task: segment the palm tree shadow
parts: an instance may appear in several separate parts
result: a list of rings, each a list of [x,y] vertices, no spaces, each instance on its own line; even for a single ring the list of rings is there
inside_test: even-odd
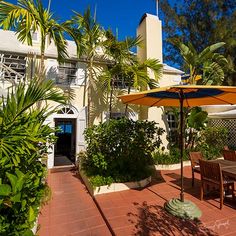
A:
[[[158,233],[161,235],[167,236],[174,235],[172,236],[179,235],[187,235],[210,236],[218,235],[218,234],[207,228],[203,225],[201,221],[197,220],[186,220],[175,217],[166,212],[163,207],[157,205],[147,204],[147,202],[143,202],[142,204],[134,203],[134,204],[137,209],[137,214],[131,212],[126,215],[129,217],[129,222],[135,226],[135,230],[133,235],[139,235],[146,236],[151,235],[154,233]]]
[[[184,190],[185,192],[190,194],[198,198],[199,198],[200,194],[200,190],[201,182],[200,180],[195,178],[194,182],[194,186],[192,186],[192,178],[189,178],[184,176],[183,180],[184,182]],[[172,180],[168,182],[170,183],[172,187],[180,189],[181,185],[181,175],[179,174],[173,173],[169,173],[165,175],[172,178]]]

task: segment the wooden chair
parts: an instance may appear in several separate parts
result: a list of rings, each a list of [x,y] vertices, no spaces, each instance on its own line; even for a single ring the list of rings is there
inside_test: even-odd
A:
[[[233,150],[223,150],[223,156],[225,160],[234,161],[236,161],[236,152]]]
[[[203,157],[203,156],[201,152],[191,152],[190,151],[189,156],[191,162],[192,176],[192,186],[194,186],[194,174],[195,172],[200,174],[200,171],[199,160],[204,158]]]
[[[226,144],[223,148],[223,150],[230,150],[228,146]]]
[[[224,189],[230,190],[230,186],[231,187],[232,195],[234,200],[234,181],[229,179],[223,178],[223,176],[220,164],[209,161],[199,160],[201,177],[201,195],[200,197],[202,201],[206,185],[208,187],[214,187],[215,189],[219,189],[220,195],[220,208],[221,210],[223,206],[224,194]]]

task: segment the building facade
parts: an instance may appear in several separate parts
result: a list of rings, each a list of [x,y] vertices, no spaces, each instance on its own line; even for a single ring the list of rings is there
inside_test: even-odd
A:
[[[54,44],[48,42],[45,54],[46,79],[52,80],[60,87],[65,90],[73,89],[75,95],[69,106],[62,106],[52,103],[50,105],[57,108],[57,113],[52,114],[46,122],[52,127],[59,127],[60,131],[57,132],[58,140],[50,152],[48,159],[48,168],[52,168],[59,165],[69,165],[76,161],[77,156],[80,151],[84,149],[85,144],[83,134],[86,124],[86,104],[83,103],[84,83],[87,71],[87,62],[81,58],[77,58],[75,42],[71,41],[67,41],[68,45],[67,49],[69,57],[66,62],[59,64],[57,60],[57,52]],[[13,83],[17,83],[25,78],[26,74],[33,73],[29,63],[29,58],[34,58],[38,59],[40,54],[40,35],[36,33],[33,36],[33,46],[29,46],[18,41],[15,32],[0,30],[0,91],[1,95],[6,95],[8,87]],[[161,22],[156,15],[145,14],[141,20],[137,30],[137,35],[140,35],[144,41],[144,47],[138,50],[137,54],[141,61],[150,58],[158,59],[162,64],[162,31]],[[163,138],[163,145],[167,147],[168,143],[166,137],[170,130],[166,113],[163,108],[145,108],[138,114],[133,115],[132,119],[142,118],[140,119],[154,120],[167,131]],[[182,71],[169,66],[163,63],[163,73],[159,82],[160,86],[166,86],[180,83]],[[103,122],[107,119],[108,110],[103,110],[100,115],[95,118],[94,123]],[[121,114],[120,110],[114,110],[113,117],[117,117]],[[106,61],[96,61],[101,67],[106,66]]]

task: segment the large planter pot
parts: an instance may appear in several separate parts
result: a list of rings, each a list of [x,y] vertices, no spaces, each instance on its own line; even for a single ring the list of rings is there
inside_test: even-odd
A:
[[[179,163],[177,164],[163,165],[164,164],[156,165],[155,164],[155,169],[158,170],[174,170],[179,169],[181,168],[181,164]],[[183,164],[183,166],[191,166],[191,162],[189,161],[184,161]]]
[[[110,185],[106,185],[94,188],[90,182],[87,176],[81,171],[80,170],[80,174],[88,190],[92,196],[96,196],[95,195],[108,193],[121,191],[131,189],[135,189],[142,188],[148,185],[151,181],[151,176],[149,176],[149,177],[139,181],[122,183],[113,183]]]

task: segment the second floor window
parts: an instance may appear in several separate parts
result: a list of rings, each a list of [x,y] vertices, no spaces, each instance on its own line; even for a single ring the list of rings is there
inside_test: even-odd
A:
[[[126,81],[125,80],[124,78],[120,77],[116,78],[114,78],[112,83],[113,83],[114,88],[119,89],[127,89],[129,85],[130,84]]]
[[[26,57],[22,55],[13,54],[9,54],[1,53],[0,51],[0,61],[4,64],[6,68],[4,70],[4,78],[7,79],[15,79],[20,76],[22,78],[24,78],[26,73]]]
[[[59,72],[58,75],[57,83],[62,84],[75,84],[76,82],[76,75],[77,69],[76,62],[64,62],[59,65],[58,72]]]

